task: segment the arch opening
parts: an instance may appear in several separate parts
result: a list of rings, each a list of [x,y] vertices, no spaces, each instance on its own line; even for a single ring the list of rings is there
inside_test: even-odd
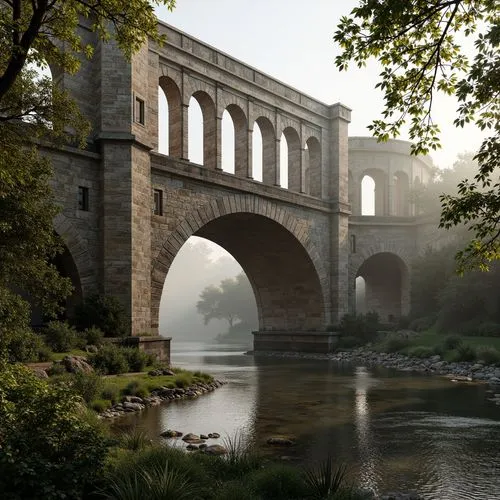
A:
[[[246,117],[243,111],[236,105],[230,104],[223,113],[222,128],[222,166],[224,171],[229,172],[241,177],[248,177],[248,126]]]
[[[358,288],[358,279],[362,278],[365,284],[364,291],[364,304],[365,312],[373,311],[377,312],[382,323],[395,323],[403,316],[408,314],[409,302],[409,269],[400,257],[390,252],[381,252],[366,259],[360,267],[356,275],[356,309],[357,311]],[[361,280],[359,283],[361,288]]]
[[[304,192],[316,197],[321,197],[321,145],[317,138],[311,137],[306,141],[305,148],[306,151],[304,171],[305,173]]]
[[[216,168],[216,123],[215,106],[211,97],[206,93],[202,91],[197,91],[191,97],[189,101],[188,118],[188,148],[190,161],[212,169]]]
[[[378,169],[369,169],[363,173],[360,187],[361,211],[361,215],[373,215],[380,216],[387,215],[387,191],[386,187],[387,181],[385,172]]]
[[[300,192],[302,183],[301,160],[301,147],[299,135],[296,130],[291,127],[286,127],[281,135],[280,144],[280,171],[281,187],[287,188],[293,191]]]
[[[259,331],[291,331],[302,332],[322,329],[325,324],[325,304],[322,287],[314,264],[307,251],[296,237],[282,225],[265,216],[244,212],[239,212],[220,216],[210,221],[194,232],[194,236],[204,238],[221,246],[235,258],[250,281],[255,297],[258,313]],[[153,290],[161,290],[167,270],[163,272],[159,263],[158,269],[153,271]],[[160,298],[153,293],[153,308]],[[161,259],[169,259],[169,253],[165,252]]]
[[[355,310],[357,314],[364,314],[367,312],[366,305],[366,284],[365,279],[361,276],[357,276],[355,282]]]
[[[276,150],[276,137],[274,128],[271,122],[266,117],[260,117],[255,121],[254,128],[254,134],[255,132],[255,124],[257,125],[261,135],[261,140],[262,144],[261,149],[261,156],[260,160],[262,173],[261,178],[264,184],[272,185],[276,184],[276,169],[280,168],[280,164],[277,163]],[[253,157],[255,158],[258,152],[254,152]],[[253,177],[257,178],[255,172]]]
[[[182,103],[180,91],[176,83],[169,77],[163,76],[159,78],[158,101],[158,141],[159,139],[158,151],[163,154],[167,154],[178,158],[182,157]]]
[[[253,179],[262,182],[263,178],[263,135],[260,127],[257,121],[254,124],[252,135],[252,175]]]

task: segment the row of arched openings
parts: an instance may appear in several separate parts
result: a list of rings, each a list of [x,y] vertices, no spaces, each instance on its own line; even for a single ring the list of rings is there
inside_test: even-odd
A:
[[[358,207],[361,215],[367,216],[380,215],[406,216],[410,215],[410,188],[408,175],[404,172],[398,171],[393,175],[392,184],[389,186],[387,173],[380,169],[371,169],[365,172],[361,180],[359,199],[360,207]],[[389,200],[389,189],[391,189],[391,196]],[[350,194],[351,204],[354,201]],[[350,193],[357,187],[353,186]],[[354,180],[350,177],[350,184]]]
[[[221,160],[222,171],[244,177],[249,177],[266,184],[273,185],[277,183],[275,168],[277,161],[279,166],[279,185],[293,191],[306,193],[316,197],[321,197],[321,148],[318,138],[310,136],[302,147],[298,132],[292,127],[285,128],[280,138],[279,152],[276,151],[276,135],[274,126],[268,118],[261,116],[253,123],[251,141],[251,165],[248,167],[249,127],[245,113],[236,104],[229,104],[222,115]],[[188,149],[187,156],[189,161],[211,168],[215,168],[216,156],[216,119],[214,102],[204,91],[196,91],[190,98],[188,110]],[[182,157],[182,102],[178,87],[172,80],[161,76],[158,95],[159,125],[159,144],[158,149],[160,153],[176,157]]]

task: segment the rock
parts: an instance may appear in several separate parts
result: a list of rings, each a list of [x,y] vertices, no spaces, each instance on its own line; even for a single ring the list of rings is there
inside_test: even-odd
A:
[[[156,369],[148,372],[148,375],[151,376],[161,376],[162,374],[162,370]]]
[[[220,445],[216,444],[214,445],[210,445],[203,449],[203,452],[210,455],[222,455],[227,454],[227,449]]]
[[[198,448],[201,450],[205,449],[206,447],[207,449],[207,444],[203,443],[201,444],[200,444]]]
[[[125,401],[122,404],[123,409],[128,412],[133,411],[139,411],[143,409],[144,407],[145,406],[139,403],[134,403]]]
[[[49,378],[49,376],[45,370],[40,368],[37,368],[33,369],[33,371],[36,376],[41,379],[45,379]]]
[[[218,433],[209,433],[207,438],[218,439],[220,438],[220,434]]]
[[[175,374],[174,372],[169,369],[162,369],[161,372],[162,375],[170,376],[174,376]]]
[[[91,373],[94,371],[91,365],[87,361],[85,357],[79,356],[65,356],[60,363],[65,367],[66,371],[73,373],[84,373],[86,374]]]
[[[168,429],[160,434],[161,437],[170,438],[180,437],[184,434],[182,432],[169,429]]]
[[[275,436],[277,437],[272,437],[267,440],[267,444],[275,446],[291,446],[295,444],[295,442],[291,439],[287,437],[281,436]]]
[[[488,379],[488,383],[491,385],[500,385],[500,378],[498,378],[494,376],[495,377],[491,377]]]
[[[135,396],[124,396],[123,398],[123,402],[136,403],[143,404],[144,402],[142,398]]]
[[[194,444],[188,444],[186,448],[187,450],[194,451],[192,450],[197,450],[200,448]]]
[[[208,436],[203,434],[200,434],[200,439],[207,440],[208,438]]]
[[[477,371],[482,369],[483,367],[483,365],[479,363],[475,363],[477,364],[472,365],[470,369],[472,371]]]
[[[200,436],[196,435],[192,433],[189,433],[183,436],[182,439],[183,441],[188,442],[200,440]]]
[[[429,361],[432,363],[436,363],[441,361],[441,356],[439,355],[434,355],[429,358]]]

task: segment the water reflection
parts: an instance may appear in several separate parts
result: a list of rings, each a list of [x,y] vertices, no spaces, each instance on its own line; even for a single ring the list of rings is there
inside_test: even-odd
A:
[[[228,385],[194,401],[179,402],[151,409],[139,416],[130,416],[134,424],[146,428],[154,438],[165,428],[173,428],[184,432],[233,434],[240,432],[265,452],[306,461],[318,461],[331,454],[339,461],[347,463],[353,475],[363,486],[377,491],[416,490],[427,499],[452,500],[471,499],[475,500],[500,499],[500,431],[500,408],[486,401],[485,386],[453,384],[446,379],[339,365],[331,362],[284,359],[258,358],[243,355],[244,348],[197,345],[174,353],[174,364],[185,368],[205,370],[229,381]],[[277,434],[291,435],[297,439],[297,446],[277,450],[266,446],[266,438]]]

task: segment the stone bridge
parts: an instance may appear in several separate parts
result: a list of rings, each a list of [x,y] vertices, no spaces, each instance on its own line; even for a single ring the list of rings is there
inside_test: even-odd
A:
[[[55,229],[64,239],[67,249],[59,266],[75,282],[75,300],[95,291],[120,298],[130,315],[132,336],[158,334],[159,305],[165,277],[179,249],[191,235],[204,237],[222,246],[240,263],[252,284],[258,309],[259,325],[255,348],[328,349],[333,338],[324,331],[356,306],[354,281],[361,276],[365,281],[364,308],[377,310],[385,320],[393,321],[408,311],[411,259],[422,247],[423,226],[410,202],[411,186],[429,179],[431,160],[409,156],[409,144],[397,140],[382,145],[369,138],[347,138],[351,110],[342,104],[326,105],[168,25],[159,24],[159,31],[167,35],[167,43],[162,47],[150,42],[128,63],[113,45],[100,43],[82,26],[85,41],[96,47],[94,59],[84,62],[77,76],[53,74],[54,80],[72,93],[93,127],[86,151],[69,148],[48,150],[55,168],[54,189],[62,210],[54,221]],[[189,106],[195,99],[202,110],[203,164],[189,161]],[[222,119],[227,110],[234,125],[234,174],[222,171]],[[375,216],[362,216],[362,182],[368,176],[373,180]],[[254,179],[254,132],[258,128],[262,145],[258,150],[263,179]],[[168,133],[159,127],[159,96],[162,92],[168,101]],[[287,143],[287,179],[280,179],[281,141]],[[162,133],[168,136],[168,155],[158,153]]]

